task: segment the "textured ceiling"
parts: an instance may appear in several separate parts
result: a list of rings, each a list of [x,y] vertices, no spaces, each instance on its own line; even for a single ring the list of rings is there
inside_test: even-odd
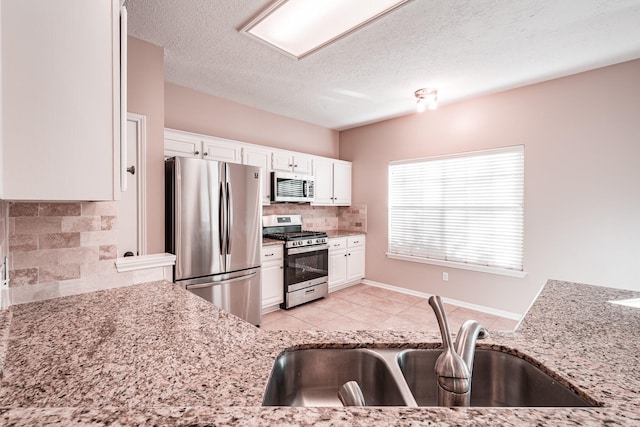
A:
[[[640,0],[414,0],[358,31],[299,61],[291,58],[237,31],[270,1],[262,0],[127,0],[130,35],[165,48],[165,77],[167,81],[239,103],[328,128],[340,130],[415,112],[414,90],[424,87],[437,87],[441,105],[484,94],[496,92],[621,62],[640,57]]]

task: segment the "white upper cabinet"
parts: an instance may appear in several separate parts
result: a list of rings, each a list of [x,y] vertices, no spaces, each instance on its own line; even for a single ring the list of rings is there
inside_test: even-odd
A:
[[[121,0],[1,0],[2,74],[2,198],[16,200],[114,200],[120,198],[121,165],[120,156],[127,138],[120,138],[126,129],[126,94],[126,14],[121,28]]]
[[[215,138],[205,138],[202,142],[202,157],[205,159],[222,161],[232,163],[241,163],[241,147],[233,142],[228,140]]]
[[[303,174],[313,174],[313,157],[297,153],[282,151],[274,151],[272,155],[272,170],[298,173]]]
[[[237,142],[221,138],[217,138],[169,129],[165,129],[164,144],[164,154],[165,158],[176,156],[181,157],[190,157],[221,161],[233,163],[241,163],[241,145]]]
[[[262,181],[261,183],[262,205],[270,205],[270,196],[271,192],[270,183],[270,164],[271,152],[270,150],[258,147],[242,147],[242,163],[248,165],[257,166],[262,169]]]
[[[326,205],[347,206],[351,205],[351,171],[352,167],[350,162],[326,158],[315,158],[314,163],[315,191],[313,205]]]
[[[262,201],[264,206],[270,204],[271,183],[270,176],[272,171],[279,171],[303,174],[313,175],[315,180],[314,205],[351,206],[351,176],[352,166],[351,162],[277,149],[269,147],[166,128],[164,132],[164,154],[165,158],[176,156],[202,158],[244,164],[261,167],[263,171],[262,182]]]

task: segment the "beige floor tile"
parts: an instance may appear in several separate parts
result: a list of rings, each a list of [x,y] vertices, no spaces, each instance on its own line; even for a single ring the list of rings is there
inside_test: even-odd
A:
[[[419,302],[424,301],[424,298],[417,297],[412,295],[402,293],[382,288],[374,287],[370,287],[362,291],[375,296],[388,300],[390,300],[404,304],[413,305]]]
[[[342,298],[355,292],[358,292],[367,289],[369,286],[361,283],[359,284],[353,285],[343,289],[337,291],[332,293],[331,295],[336,297],[338,298]]]
[[[507,318],[499,317],[488,327],[490,331],[494,330],[499,331],[497,330],[513,331],[517,324],[518,320],[509,319]]]
[[[262,323],[268,323],[274,321],[279,320],[288,316],[284,310],[278,310],[262,315]]]
[[[308,330],[315,329],[313,325],[291,316],[286,317],[273,322],[266,323],[261,325],[261,329],[274,331],[283,330]]]
[[[382,322],[391,316],[391,314],[373,308],[360,306],[359,308],[349,313],[345,314],[345,317],[351,319],[362,322],[372,325],[376,325]]]
[[[413,320],[414,319],[421,319],[436,322],[436,318],[434,313],[432,310],[428,310],[420,306],[413,305],[397,313],[396,315],[402,317]]]
[[[424,321],[407,319],[408,318],[397,316],[392,316],[384,321],[376,325],[376,329],[391,330],[421,330],[430,329],[431,323],[425,320]]]
[[[352,330],[371,330],[373,327],[373,325],[367,323],[344,317],[339,317],[332,320],[322,323],[318,325],[318,329],[323,330],[341,331]]]
[[[337,313],[327,310],[312,303],[302,306],[289,310],[289,315],[296,318],[304,321],[311,324],[316,325],[320,323],[328,321],[338,317]]]
[[[410,329],[435,331],[439,329],[434,313],[427,300],[381,288],[358,284],[333,293],[323,299],[289,310],[280,310],[263,315],[262,328],[266,330],[354,330],[389,329],[406,330]],[[477,320],[491,330],[511,330],[516,326],[517,321],[467,309],[450,304],[444,304],[452,334],[456,335],[462,322],[470,319]]]
[[[407,309],[407,308],[411,307],[411,304],[403,303],[387,299],[372,297],[376,299],[365,299],[366,303],[366,306],[377,309],[384,312],[392,314],[396,314]]]
[[[328,297],[313,303],[325,309],[333,312],[337,314],[343,315],[352,311],[362,306],[360,306],[354,303],[344,299],[335,298],[331,296]]]

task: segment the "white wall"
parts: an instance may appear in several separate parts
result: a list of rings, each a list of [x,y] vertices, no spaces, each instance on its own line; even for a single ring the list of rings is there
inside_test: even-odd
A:
[[[523,313],[548,279],[553,279],[640,290],[640,59],[568,77],[442,107],[436,111],[412,115],[340,132],[340,158],[353,162],[353,203],[368,205],[368,222],[366,272],[367,279],[515,313]],[[517,144],[525,144],[525,236],[524,263],[528,276],[522,279],[387,259],[387,167],[389,161],[479,150]],[[442,282],[442,271],[449,271],[449,282]]]

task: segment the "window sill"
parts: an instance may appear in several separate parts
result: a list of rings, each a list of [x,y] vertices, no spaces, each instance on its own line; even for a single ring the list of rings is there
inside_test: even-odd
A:
[[[528,273],[523,271],[517,271],[469,264],[447,261],[404,255],[394,254],[386,252],[388,258],[393,259],[428,264],[452,268],[461,269],[506,276],[521,278],[526,277]]]

